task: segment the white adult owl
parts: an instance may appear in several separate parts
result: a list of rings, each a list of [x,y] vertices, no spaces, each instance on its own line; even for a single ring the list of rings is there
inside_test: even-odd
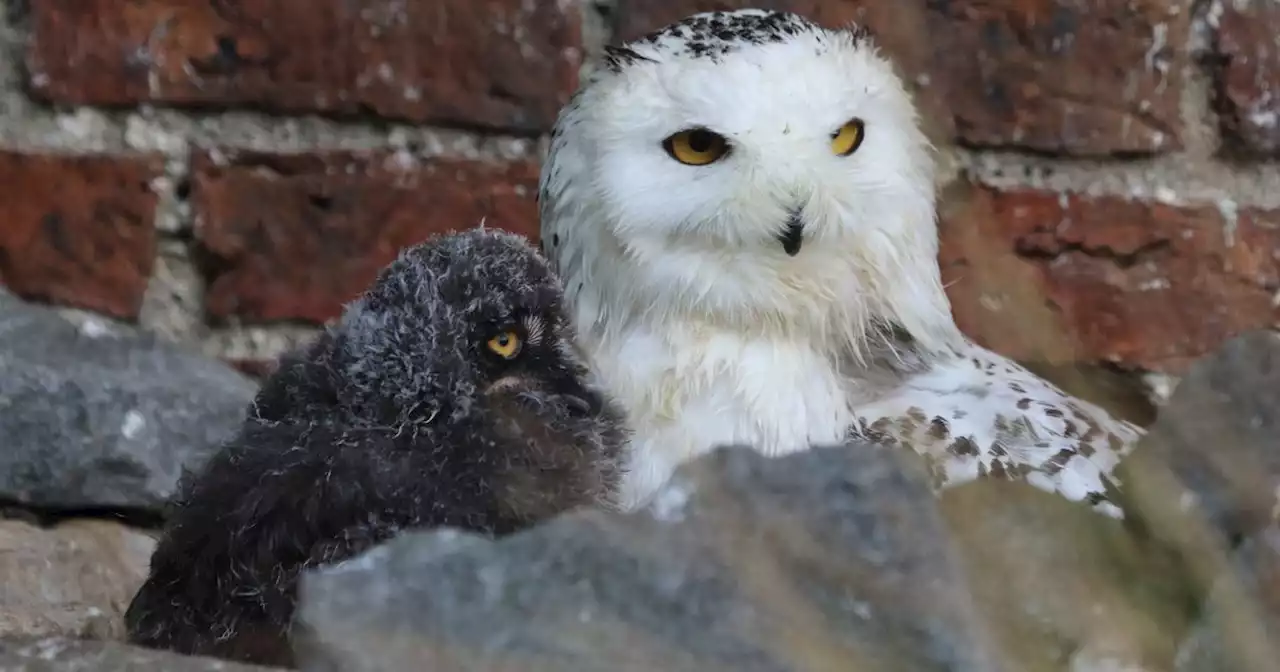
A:
[[[932,157],[909,94],[864,29],[827,30],[796,15],[762,10],[699,13],[621,47],[609,48],[601,67],[585,81],[557,120],[541,183],[542,246],[564,280],[580,343],[600,382],[625,406],[634,435],[621,501],[630,509],[643,504],[680,463],[722,444],[749,443],[767,455],[779,455],[862,433],[924,453],[939,487],[982,477],[1016,477],[1119,516],[1108,496],[1111,469],[1142,432],[969,341],[956,326],[940,279]]]

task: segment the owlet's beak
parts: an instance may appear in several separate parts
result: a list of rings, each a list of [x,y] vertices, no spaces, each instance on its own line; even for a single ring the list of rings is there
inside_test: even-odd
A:
[[[777,236],[785,252],[789,256],[794,256],[800,251],[803,241],[803,226],[799,210],[791,213],[786,229]]]

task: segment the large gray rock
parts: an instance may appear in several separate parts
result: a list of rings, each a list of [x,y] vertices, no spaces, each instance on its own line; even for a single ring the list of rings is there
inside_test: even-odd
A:
[[[254,382],[225,364],[163,342],[152,336],[98,321],[77,326],[47,307],[26,304],[0,291],[0,498],[51,508],[158,507],[172,493],[183,466],[199,463],[240,423],[256,389]]]
[[[1171,670],[1180,642],[1194,619],[1195,600],[1178,555],[1129,531],[1121,521],[1097,513],[1090,507],[1035,488],[1024,482],[988,480],[971,482],[942,492],[940,504],[967,569],[967,585],[1011,668],[1026,672],[1074,670]]]
[[[122,616],[135,592],[145,579],[155,542],[150,536],[109,521],[73,520],[48,529],[13,520],[0,520],[0,638],[57,636],[107,639],[124,637]]]
[[[1178,386],[1141,443],[1118,469],[1132,524],[1140,525],[1152,539],[1177,554],[1186,569],[1188,588],[1203,601],[1204,616],[1178,652],[1178,670],[1230,670],[1275,669],[1275,612],[1280,600],[1266,593],[1280,589],[1280,581],[1267,576],[1280,572],[1276,556],[1274,524],[1280,489],[1280,332],[1254,331],[1235,337],[1195,364]]]
[[[1272,526],[1244,542],[1233,554],[1229,568],[1216,578],[1205,603],[1201,619],[1179,652],[1177,672],[1270,672],[1277,669],[1280,658],[1280,524]]]
[[[60,638],[0,640],[0,669],[4,672],[266,672],[277,668],[244,665],[210,658],[185,656],[112,642],[100,642]]]
[[[411,533],[343,564],[303,577],[297,648],[303,670],[575,671],[732,670],[743,672],[813,669],[994,671],[1003,668],[993,660],[921,465],[903,453],[857,444],[771,459],[742,448],[722,449],[681,468],[647,511],[629,515],[582,511],[496,542],[452,531]]]
[[[1280,484],[1280,332],[1254,331],[1237,336],[1192,366],[1160,413],[1147,435],[1121,467],[1125,488],[1137,515],[1166,532],[1181,534],[1182,514],[1192,514],[1223,538],[1246,536],[1261,529],[1272,520]]]

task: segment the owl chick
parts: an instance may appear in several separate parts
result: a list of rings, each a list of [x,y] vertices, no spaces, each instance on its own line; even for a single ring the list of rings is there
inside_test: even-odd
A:
[[[634,437],[621,491],[624,507],[642,505],[678,464],[719,444],[752,444],[765,454],[778,455],[840,440],[850,432],[905,444],[930,460],[940,487],[986,476],[1017,478],[1118,513],[1107,499],[1110,470],[1142,432],[968,340],[955,325],[940,277],[932,157],[910,96],[865,29],[828,30],[793,14],[760,10],[699,13],[607,52],[601,67],[585,80],[558,118],[540,184],[541,244],[563,279],[578,338],[594,374],[627,411]]]
[[[261,388],[243,428],[197,474],[185,474],[146,579],[124,617],[131,643],[181,652],[278,665],[292,664],[289,637],[301,570],[346,559],[406,528],[449,526],[498,536],[520,530],[574,507],[611,506],[624,434],[617,409],[584,381],[584,369],[568,343],[559,282],[541,257],[520,237],[495,231],[475,230],[434,239],[403,252],[324,334],[304,350],[288,355]]]

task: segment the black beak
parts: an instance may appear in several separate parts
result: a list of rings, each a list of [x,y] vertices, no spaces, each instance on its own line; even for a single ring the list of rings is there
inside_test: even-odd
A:
[[[803,242],[803,227],[799,211],[791,214],[786,229],[777,236],[782,245],[787,255],[794,256],[799,252]]]

